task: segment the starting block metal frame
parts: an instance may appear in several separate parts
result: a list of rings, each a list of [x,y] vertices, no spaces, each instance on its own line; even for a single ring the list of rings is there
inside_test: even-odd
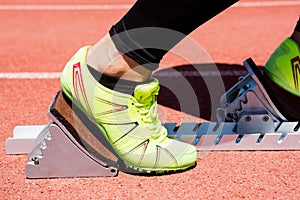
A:
[[[205,122],[200,124],[194,123],[183,123],[179,126],[175,123],[165,123],[164,125],[168,131],[168,136],[172,138],[192,144],[200,151],[225,150],[300,150],[300,122],[289,122],[278,110],[266,91],[266,86],[263,82],[263,76],[252,60],[248,58],[244,64],[249,73],[244,77],[221,97],[220,107],[217,110],[217,122]],[[109,144],[103,144],[100,138],[96,138],[98,142],[91,146],[85,145],[84,141],[95,141],[95,136],[94,131],[100,131],[96,128],[88,129],[93,124],[80,117],[82,115],[78,110],[76,115],[71,116],[65,113],[72,113],[73,110],[63,97],[63,93],[59,92],[54,99],[48,113],[51,121],[47,126],[17,126],[14,130],[14,138],[8,138],[6,142],[6,154],[23,154],[29,153],[29,160],[26,166],[26,177],[31,178],[71,177],[110,176],[116,176],[122,164],[119,158],[112,149]],[[86,138],[82,138],[77,132],[85,131]],[[73,126],[75,122],[78,126]]]
[[[104,176],[116,176],[118,172],[117,167],[109,166],[104,162],[94,157],[88,152],[75,140],[71,139],[68,132],[64,132],[55,122],[50,122],[40,134],[39,136],[44,138],[37,142],[37,144],[34,149],[30,152],[29,159],[25,170],[28,178],[44,178],[67,177],[81,177]]]
[[[108,142],[104,142],[103,136],[98,129],[78,108],[65,98],[61,90],[55,97],[51,105],[47,114],[51,120],[49,124],[45,126],[24,126],[16,127],[14,131],[15,138],[9,138],[6,142],[6,146],[7,154],[25,153],[29,153],[29,157],[25,170],[27,178],[47,178],[70,177],[114,176],[116,176],[123,163],[119,159]],[[25,130],[29,137],[24,136],[20,137],[22,130]],[[96,135],[101,138],[95,138]],[[78,134],[80,131],[81,135]],[[26,144],[25,146],[21,144]]]

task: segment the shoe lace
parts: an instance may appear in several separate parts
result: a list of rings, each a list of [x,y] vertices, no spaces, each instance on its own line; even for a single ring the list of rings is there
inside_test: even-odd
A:
[[[167,132],[165,128],[162,125],[159,119],[157,106],[156,95],[152,95],[152,99],[155,99],[153,103],[153,101],[150,101],[146,103],[135,102],[134,104],[138,110],[138,113],[142,116],[142,120],[146,125],[147,123],[147,128],[153,132],[152,136],[154,139],[158,139],[163,140],[166,136],[167,138]]]

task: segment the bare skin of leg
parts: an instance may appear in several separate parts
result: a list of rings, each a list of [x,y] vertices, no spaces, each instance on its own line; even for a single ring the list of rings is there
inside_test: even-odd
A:
[[[108,33],[94,45],[89,49],[87,57],[87,64],[102,73],[106,75],[127,80],[139,82],[143,82],[149,79],[152,73],[152,71],[140,65],[132,59],[125,55],[120,54],[115,47],[113,42]]]

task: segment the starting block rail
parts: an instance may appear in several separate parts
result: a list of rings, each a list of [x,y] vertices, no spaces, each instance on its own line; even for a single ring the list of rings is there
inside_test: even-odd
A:
[[[168,136],[175,139],[195,145],[198,151],[211,151],[250,150],[254,151],[259,150],[300,150],[300,131],[289,133],[285,131],[281,133],[266,133],[238,134],[231,132],[235,125],[234,123],[224,123],[219,126],[223,129],[222,137],[218,132],[212,130],[218,124],[215,122],[205,122],[200,124],[194,123],[183,123],[178,127],[176,123],[165,123],[164,125],[168,131]],[[6,142],[6,154],[29,154],[38,143],[39,139],[37,137],[41,131],[47,127],[47,125],[30,125],[26,126],[16,126],[13,133],[18,133],[24,131],[22,135],[16,134],[12,138],[8,138]],[[287,122],[286,125],[293,127],[297,126],[297,122]],[[194,129],[198,126],[197,130]]]

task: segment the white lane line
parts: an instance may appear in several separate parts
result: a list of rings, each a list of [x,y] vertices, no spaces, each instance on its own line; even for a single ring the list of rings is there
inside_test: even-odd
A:
[[[287,6],[300,5],[300,0],[295,0],[293,1],[269,1],[253,2],[239,2],[234,5],[234,7],[263,7],[280,6]]]
[[[17,10],[49,10],[53,11],[58,10],[56,11],[63,10],[128,10],[133,5],[129,4],[101,4],[97,5],[0,5],[0,10],[6,10],[10,11]],[[238,2],[234,5],[232,6],[237,7],[261,7],[282,6],[291,6],[300,5],[300,0],[294,0],[290,1],[270,1],[248,2]]]
[[[61,73],[57,72],[20,72],[18,73],[0,73],[0,79],[54,79],[59,78]]]
[[[108,5],[102,4],[104,5],[0,5],[0,10],[52,10],[50,11],[61,10],[126,10],[128,9],[133,5],[125,4],[112,5],[106,4]]]
[[[199,73],[203,77],[216,77],[220,75],[220,73],[222,77],[228,77],[232,76],[236,77],[245,75],[247,71],[243,70],[234,70],[208,71],[210,70],[203,71],[199,70],[199,72],[197,71],[191,71],[169,72],[167,71],[163,72],[158,72],[154,73],[155,77],[162,78],[170,78],[183,77],[181,76],[188,77],[199,77]],[[60,78],[60,72],[19,72],[14,73],[0,73],[0,79],[56,79]]]

